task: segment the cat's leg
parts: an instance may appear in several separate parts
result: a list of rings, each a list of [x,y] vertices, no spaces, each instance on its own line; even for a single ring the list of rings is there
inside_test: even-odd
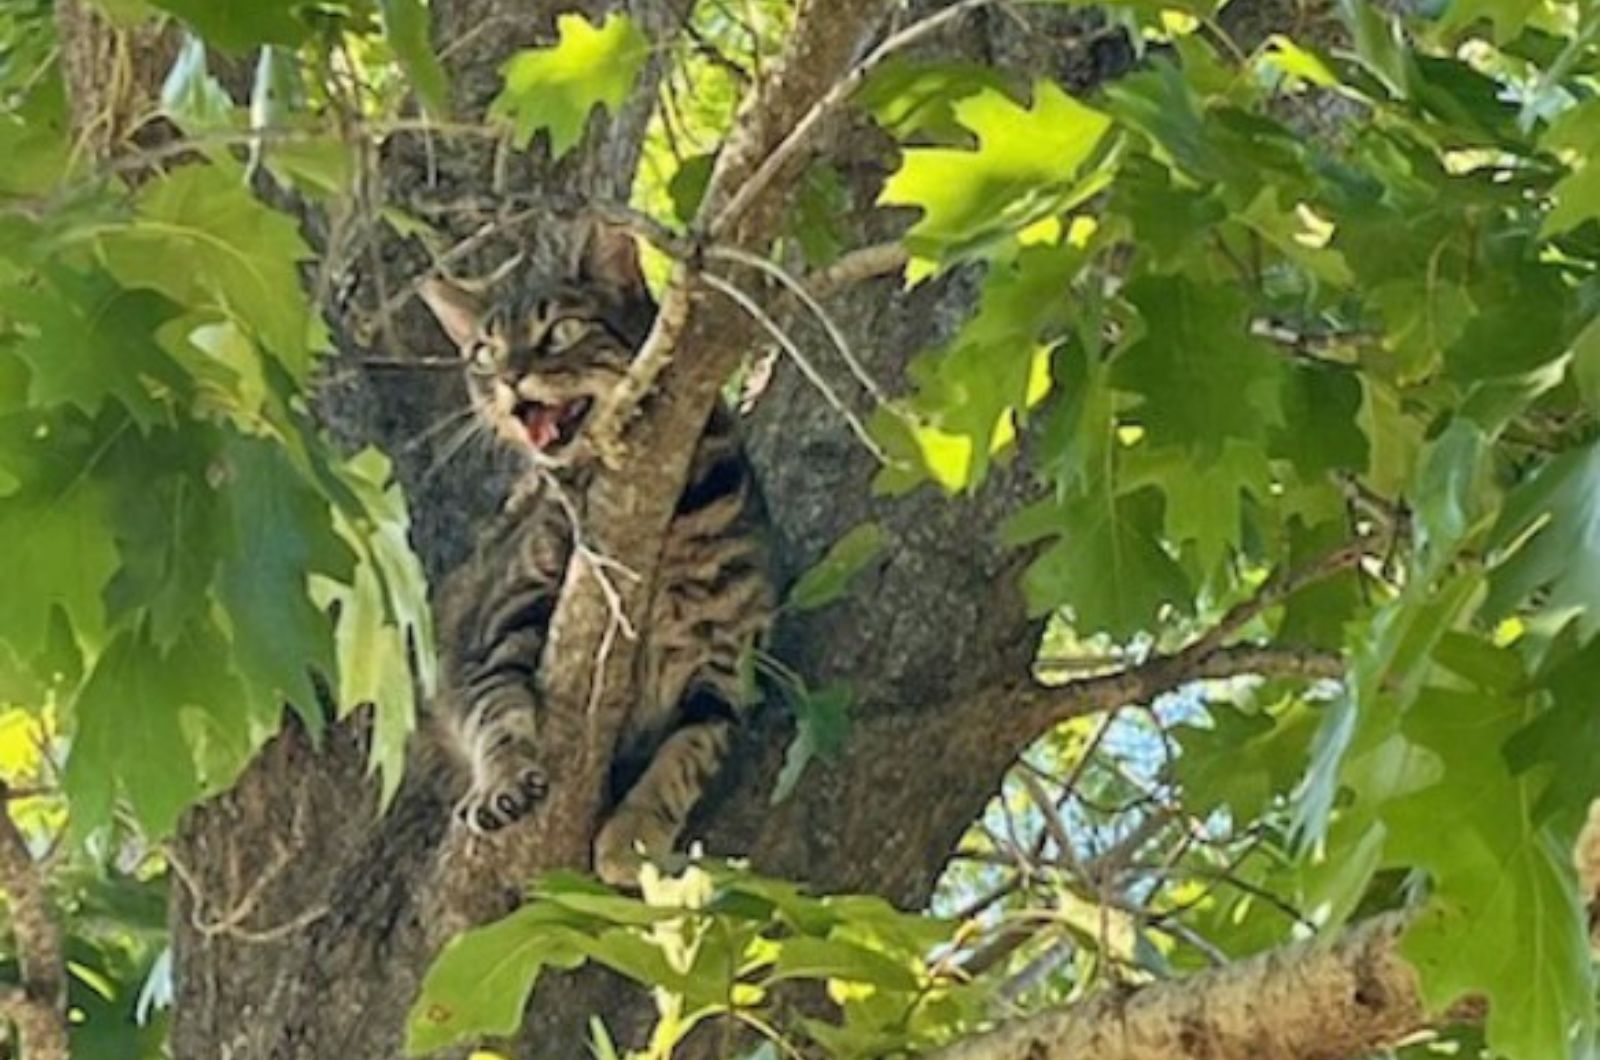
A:
[[[657,749],[643,773],[599,831],[594,847],[595,869],[600,878],[614,886],[632,887],[636,884],[643,861],[658,859],[671,852],[691,812],[726,756],[732,737],[732,723],[721,718],[693,723],[673,732]]]

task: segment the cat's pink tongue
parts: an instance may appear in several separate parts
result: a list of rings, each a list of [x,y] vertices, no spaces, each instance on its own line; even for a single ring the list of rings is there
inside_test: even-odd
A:
[[[524,421],[525,427],[530,443],[535,447],[542,450],[546,448],[559,438],[559,407],[540,406],[525,416]]]

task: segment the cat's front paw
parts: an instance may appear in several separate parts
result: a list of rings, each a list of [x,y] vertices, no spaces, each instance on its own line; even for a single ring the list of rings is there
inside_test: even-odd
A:
[[[478,775],[467,793],[456,805],[456,817],[472,831],[481,834],[492,833],[526,816],[549,794],[549,781],[545,772],[539,765],[519,755],[506,755],[493,762]]]

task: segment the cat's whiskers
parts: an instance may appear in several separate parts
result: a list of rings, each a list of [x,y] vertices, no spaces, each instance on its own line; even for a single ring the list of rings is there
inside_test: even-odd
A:
[[[437,473],[464,451],[469,444],[475,441],[487,441],[490,437],[489,431],[479,419],[473,417],[466,422],[441,448],[423,475],[420,484],[427,485]]]
[[[438,419],[405,444],[405,452],[412,452],[440,434],[444,431],[461,423],[462,420],[475,414],[476,409],[469,403],[465,408],[453,410]]]

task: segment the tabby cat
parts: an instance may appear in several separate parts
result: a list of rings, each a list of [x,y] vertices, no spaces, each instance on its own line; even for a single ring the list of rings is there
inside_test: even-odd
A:
[[[456,807],[460,821],[475,832],[494,832],[527,814],[548,793],[536,746],[541,710],[536,670],[572,547],[574,518],[581,524],[582,485],[595,461],[585,433],[592,409],[621,378],[648,332],[655,312],[630,235],[595,225],[567,278],[555,283],[522,281],[487,303],[457,285],[429,280],[422,297],[463,355],[472,402],[489,429],[530,460],[529,480],[442,591],[440,615],[444,729],[470,785]],[[774,606],[761,501],[728,412],[718,407],[701,438],[663,546],[653,591],[638,626],[638,692],[614,752],[609,814],[594,843],[595,870],[610,883],[632,885],[642,860],[668,854],[726,754],[741,705],[740,661],[768,627]]]

